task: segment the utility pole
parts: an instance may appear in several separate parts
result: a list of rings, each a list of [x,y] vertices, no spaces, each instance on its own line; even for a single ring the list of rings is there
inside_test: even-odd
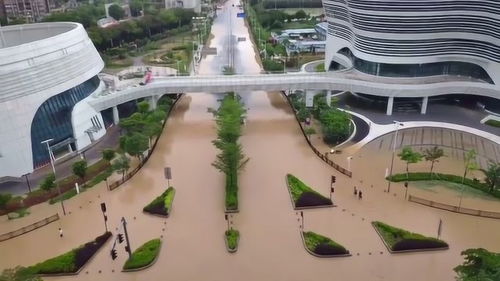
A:
[[[124,217],[123,216],[121,220],[122,222],[124,231],[126,242],[127,244],[125,248],[129,255],[129,257],[130,259],[132,255],[130,241],[129,243],[129,238],[128,234],[127,227],[126,228],[127,223]]]
[[[396,126],[396,129],[393,141],[393,145],[391,162],[390,171],[388,182],[388,186],[387,191],[389,194],[390,190],[391,182],[390,177],[392,177],[393,172],[393,168],[395,155],[396,145],[398,132],[399,130],[399,125],[404,126],[401,122],[397,121],[393,121],[393,122]]]

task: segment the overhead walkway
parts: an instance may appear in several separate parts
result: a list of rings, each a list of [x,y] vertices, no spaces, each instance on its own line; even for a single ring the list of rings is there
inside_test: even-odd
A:
[[[466,77],[446,76],[437,76],[425,78],[392,78],[371,76],[350,70],[346,71],[323,73],[298,73],[276,74],[230,75],[192,76],[154,77],[152,82],[142,86],[135,85],[120,91],[113,92],[105,91],[95,95],[93,99],[89,100],[90,105],[98,111],[113,107],[126,102],[140,98],[159,96],[167,93],[224,92],[233,91],[237,92],[248,91],[277,91],[299,89],[348,91],[388,97],[390,105],[395,97],[423,97],[426,103],[427,97],[446,94],[466,94],[486,96],[500,98],[500,87],[477,80],[472,80]]]

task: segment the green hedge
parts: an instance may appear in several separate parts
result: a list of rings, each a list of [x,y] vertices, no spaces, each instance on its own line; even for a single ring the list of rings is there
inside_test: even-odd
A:
[[[51,274],[70,273],[74,273],[78,271],[104,244],[112,235],[111,232],[107,232],[100,236],[99,236],[94,240],[68,252],[35,265],[27,268],[28,271],[33,274]]]
[[[239,231],[234,229],[230,229],[225,232],[225,235],[227,243],[228,248],[233,250],[237,248],[238,245]]]
[[[332,201],[328,198],[325,197],[307,185],[296,177],[290,174],[287,174],[287,180],[289,189],[296,207],[303,207],[323,205],[332,205]]]
[[[392,251],[415,250],[424,249],[443,248],[448,247],[447,243],[441,240],[435,238],[429,237],[424,236],[420,234],[410,232],[403,229],[397,228],[375,220],[372,224],[378,231],[386,243]]]
[[[127,260],[123,267],[125,269],[135,269],[144,267],[152,263],[155,259],[159,253],[161,244],[161,239],[154,239],[145,243],[140,247],[133,252],[131,257]]]
[[[304,239],[306,247],[311,251],[319,255],[342,255],[349,254],[349,252],[346,248],[339,244],[335,242],[329,238],[313,232],[309,231],[310,232],[303,232]]]
[[[173,187],[169,187],[168,189],[159,196],[154,199],[153,201],[143,208],[143,211],[148,213],[160,215],[164,216],[168,216],[171,210],[173,201],[175,194],[175,190]]]
[[[439,180],[451,182],[461,184],[464,184],[471,187],[492,195],[495,197],[500,198],[500,190],[491,190],[489,186],[486,184],[477,180],[466,178],[462,183],[463,177],[455,175],[447,174],[436,173],[422,172],[415,172],[413,173],[409,173],[408,178],[406,173],[393,175],[385,178],[393,182],[412,181],[418,181]]]
[[[500,121],[492,119],[490,119],[486,121],[485,124],[488,125],[495,127],[500,127]]]

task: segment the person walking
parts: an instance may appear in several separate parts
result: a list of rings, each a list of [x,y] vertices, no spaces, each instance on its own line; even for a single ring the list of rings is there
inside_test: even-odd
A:
[[[354,186],[354,195],[356,196],[358,193],[356,186]]]
[[[362,197],[362,192],[360,189],[358,193],[358,197],[361,201]]]
[[[62,228],[59,228],[59,235],[62,239],[63,235],[63,231]]]

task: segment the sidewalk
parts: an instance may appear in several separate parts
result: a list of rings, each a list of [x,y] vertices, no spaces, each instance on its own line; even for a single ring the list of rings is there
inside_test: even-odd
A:
[[[107,133],[91,147],[84,151],[84,155],[89,165],[93,164],[102,158],[102,150],[109,148],[113,148],[117,146],[120,134],[120,128],[117,126],[112,126],[107,129]],[[23,177],[21,182],[8,182],[0,183],[0,191],[3,193],[10,193],[14,195],[21,195],[28,192],[28,186],[24,177]],[[55,164],[57,178],[60,179],[68,176],[72,174],[72,169],[71,167],[74,162],[81,160],[80,155],[76,154],[69,159],[66,158]],[[28,177],[31,186],[31,190],[35,190],[46,175],[52,172],[52,168],[49,164],[32,172]]]

